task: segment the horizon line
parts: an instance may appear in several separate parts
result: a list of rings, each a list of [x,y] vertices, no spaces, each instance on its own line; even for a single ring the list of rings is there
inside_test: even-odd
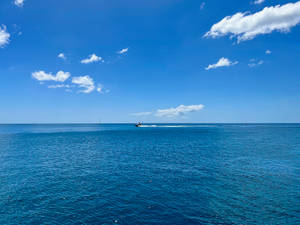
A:
[[[53,123],[43,122],[41,123],[0,123],[0,125],[99,125],[104,124],[102,125],[117,124],[136,124],[136,122],[113,122],[99,123],[95,122],[91,123],[87,122],[73,122],[63,123],[57,122],[59,123]],[[196,123],[190,122],[186,123],[182,122],[147,122],[142,124],[300,124],[300,122],[194,122]]]

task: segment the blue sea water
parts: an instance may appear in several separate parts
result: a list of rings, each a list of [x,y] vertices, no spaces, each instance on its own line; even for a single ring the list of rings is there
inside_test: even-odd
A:
[[[137,128],[130,124],[68,124],[64,125],[0,125],[0,224],[158,224],[182,225],[189,224],[300,224],[300,124],[180,124],[148,126]]]

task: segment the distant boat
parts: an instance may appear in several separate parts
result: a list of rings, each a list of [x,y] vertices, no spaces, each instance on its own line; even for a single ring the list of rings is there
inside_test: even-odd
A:
[[[136,123],[135,126],[137,127],[141,127],[142,125],[142,123],[140,122],[138,123]]]

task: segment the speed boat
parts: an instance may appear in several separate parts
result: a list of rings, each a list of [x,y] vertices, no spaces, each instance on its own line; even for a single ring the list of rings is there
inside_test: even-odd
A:
[[[142,123],[140,122],[138,123],[136,123],[135,126],[137,127],[141,127],[142,125]]]

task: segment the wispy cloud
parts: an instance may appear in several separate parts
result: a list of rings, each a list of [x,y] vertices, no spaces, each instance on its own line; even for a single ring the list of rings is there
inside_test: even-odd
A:
[[[265,0],[258,0],[254,1],[254,4],[258,4],[256,5],[261,4],[264,2],[265,2]]]
[[[141,112],[137,113],[133,113],[130,115],[135,116],[148,116],[154,113],[152,112]]]
[[[55,85],[50,85],[47,87],[51,89],[64,88],[71,88],[71,86],[67,84],[59,84]]]
[[[271,54],[272,52],[270,50],[266,50],[265,54]]]
[[[98,84],[96,90],[98,92],[102,94],[105,94],[111,92],[109,91],[111,90],[104,88],[102,84]]]
[[[72,79],[72,83],[77,85],[82,88],[84,89],[79,92],[85,93],[89,93],[92,92],[95,88],[95,84],[93,79],[87,75],[85,76],[73,77]]]
[[[217,63],[208,65],[205,69],[207,70],[214,69],[220,67],[227,67],[235,65],[239,62],[237,61],[233,62],[231,61],[227,58],[222,57],[222,59],[221,57]]]
[[[125,48],[117,52],[119,54],[126,54],[124,53],[128,52],[129,48]]]
[[[98,91],[96,92],[103,93],[103,86],[100,84],[99,83],[96,90]]]
[[[67,80],[70,76],[70,73],[68,72],[60,71],[55,75],[50,74],[52,73],[47,73],[43,71],[37,71],[32,73],[32,78],[37,80],[40,81],[48,81],[63,82]]]
[[[230,37],[237,37],[238,42],[254,39],[256,36],[273,32],[273,31],[286,32],[290,31],[290,29],[300,23],[300,1],[294,3],[290,3],[280,6],[281,5],[266,7],[262,10],[254,14],[244,13],[239,12],[232,16],[228,16],[224,18],[219,22],[213,25],[209,31],[205,35],[205,37],[209,37],[216,38],[221,36],[230,35]]]
[[[202,110],[204,107],[204,105],[191,105],[187,106],[183,105],[179,105],[179,106],[175,108],[163,109],[158,109],[156,113],[155,112],[155,116],[162,117],[173,117],[182,116],[188,113],[195,112]]]
[[[65,60],[67,59],[64,53],[60,53],[60,55],[59,53],[57,57]]]
[[[9,43],[10,34],[6,31],[6,26],[2,25],[2,28],[0,25],[0,47],[2,47]]]
[[[250,67],[255,67],[263,64],[265,62],[263,60],[251,59],[249,64],[247,65]]]
[[[95,54],[91,54],[90,56],[89,54],[89,58],[81,60],[82,65],[83,64],[87,64],[100,61],[103,61],[102,57],[100,57]]]
[[[200,9],[203,10],[206,4],[205,2],[202,2],[200,6]]]
[[[25,0],[15,0],[14,3],[16,6],[21,7],[24,5]]]
[[[131,115],[136,116],[146,116],[153,115],[157,117],[164,117],[171,118],[185,115],[192,112],[196,112],[202,110],[204,107],[205,106],[201,104],[199,105],[187,105],[189,106],[181,105],[177,106],[179,107],[164,109],[159,109],[154,112],[144,112],[134,113]]]

